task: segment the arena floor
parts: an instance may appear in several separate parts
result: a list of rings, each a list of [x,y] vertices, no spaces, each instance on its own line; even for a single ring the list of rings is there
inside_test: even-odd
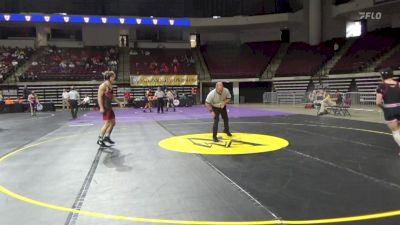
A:
[[[0,225],[116,225],[161,223],[166,224],[323,224],[346,224],[389,225],[400,224],[400,163],[395,142],[385,124],[348,120],[330,117],[320,117],[268,110],[255,107],[230,107],[231,131],[234,135],[231,139],[220,133],[221,141],[217,144],[210,142],[211,135],[200,135],[211,132],[212,121],[204,107],[196,106],[162,114],[142,112],[136,109],[122,109],[116,111],[117,125],[112,137],[118,143],[110,149],[99,149],[96,143],[98,131],[102,123],[99,112],[81,112],[78,120],[71,120],[68,112],[42,113],[35,119],[26,114],[0,114]]]

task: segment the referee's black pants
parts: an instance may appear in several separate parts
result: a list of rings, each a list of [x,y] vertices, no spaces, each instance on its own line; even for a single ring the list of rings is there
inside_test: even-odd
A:
[[[78,106],[78,101],[76,100],[70,100],[70,104],[72,117],[73,119],[77,118]]]
[[[164,107],[163,109],[164,105],[164,99],[162,98],[157,98],[157,112],[160,113],[160,109],[163,114],[164,112]]]
[[[221,109],[222,108],[212,107],[212,109],[215,114],[213,128],[213,137],[217,137],[218,128],[219,120],[219,118],[220,114],[222,118],[224,123],[224,132],[228,132],[229,130],[229,120],[227,112],[227,110],[226,105],[225,107]]]

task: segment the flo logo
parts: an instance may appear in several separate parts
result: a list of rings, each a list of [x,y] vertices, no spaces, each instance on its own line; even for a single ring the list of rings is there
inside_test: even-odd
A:
[[[159,146],[167,150],[185,153],[216,155],[227,155],[250,154],[269,152],[279,150],[288,146],[289,144],[287,140],[277,137],[259,134],[239,133],[233,133],[233,137],[228,137],[226,134],[222,133],[218,135],[219,142],[213,142],[211,133],[205,133],[201,134],[195,134],[173,137],[162,140],[159,144]]]
[[[377,20],[381,19],[382,15],[382,13],[380,12],[359,12],[360,16],[360,19],[368,19]]]

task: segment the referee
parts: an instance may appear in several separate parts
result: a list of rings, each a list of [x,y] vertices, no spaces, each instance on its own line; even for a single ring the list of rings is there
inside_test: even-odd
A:
[[[214,119],[213,130],[213,140],[214,142],[218,142],[217,134],[218,128],[219,118],[220,114],[224,122],[224,130],[223,132],[229,136],[233,136],[232,135],[229,130],[229,120],[227,112],[226,105],[230,102],[231,96],[231,95],[228,89],[224,88],[223,83],[221,82],[217,82],[214,90],[211,91],[208,95],[206,99],[206,106],[211,114],[212,118]]]
[[[71,109],[72,118],[75,119],[77,118],[77,116],[79,101],[80,97],[78,92],[74,89],[74,86],[72,86],[71,89],[68,94],[68,97]]]

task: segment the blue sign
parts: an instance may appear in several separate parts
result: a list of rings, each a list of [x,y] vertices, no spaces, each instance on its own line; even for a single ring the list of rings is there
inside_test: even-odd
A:
[[[182,18],[177,19],[171,18],[148,18],[128,17],[106,16],[92,16],[70,15],[62,15],[54,14],[50,15],[40,14],[8,14],[2,13],[0,16],[0,22],[15,22],[38,23],[44,23],[57,24],[61,23],[68,24],[95,24],[118,25],[138,25],[161,26],[171,26],[190,27],[190,20]]]

